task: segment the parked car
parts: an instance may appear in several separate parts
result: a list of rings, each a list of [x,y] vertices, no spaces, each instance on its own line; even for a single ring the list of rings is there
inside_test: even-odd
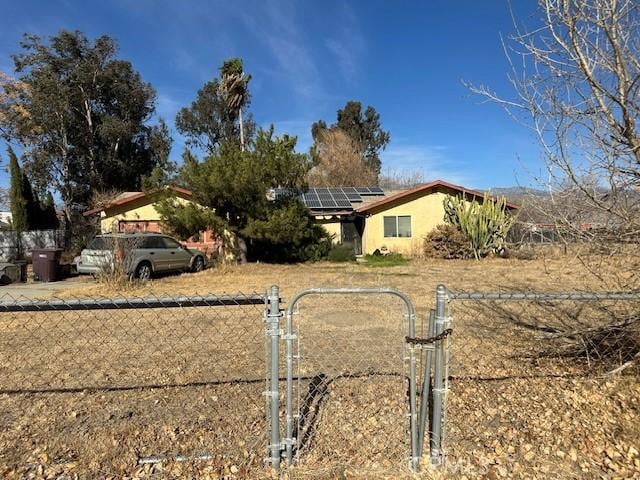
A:
[[[187,248],[174,238],[162,234],[150,233],[135,233],[131,234],[105,234],[96,236],[82,252],[77,260],[76,267],[78,273],[96,275],[107,269],[121,268],[133,278],[145,280],[150,278],[157,273],[176,271],[185,271],[198,272],[206,268],[206,256],[200,251]]]

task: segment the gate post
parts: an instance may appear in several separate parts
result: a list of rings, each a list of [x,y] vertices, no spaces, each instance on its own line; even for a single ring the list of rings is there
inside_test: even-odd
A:
[[[278,286],[273,285],[268,295],[267,314],[268,330],[268,334],[270,338],[270,378],[268,396],[270,399],[270,441],[269,448],[270,462],[274,469],[279,470],[280,464],[280,437],[279,414],[279,345],[280,335],[279,320],[281,316],[279,290]]]
[[[423,454],[424,442],[425,434],[429,434],[429,430],[427,427],[429,411],[429,395],[431,391],[432,366],[432,358],[434,349],[432,345],[423,345],[423,349],[425,353],[424,357],[422,386],[420,410],[418,438],[418,457],[421,458]],[[435,334],[435,310],[431,309],[429,315],[427,337],[432,338]]]
[[[443,383],[443,339],[438,339],[435,344],[434,378],[433,395],[432,428],[432,435],[430,444],[431,448],[431,461],[433,465],[439,465],[441,452],[442,405]],[[436,295],[435,332],[436,336],[441,335],[444,331],[446,311],[447,290],[445,286],[441,284],[437,286]]]

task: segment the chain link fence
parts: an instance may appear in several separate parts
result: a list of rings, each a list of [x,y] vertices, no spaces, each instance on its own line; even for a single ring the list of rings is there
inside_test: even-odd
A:
[[[269,475],[269,465],[291,476],[409,476],[438,464],[445,475],[512,477],[532,475],[566,477],[630,477],[639,472],[637,412],[640,345],[640,293],[563,294],[451,292],[441,285],[436,296],[436,308],[428,315],[417,315],[410,298],[392,289],[316,289],[301,292],[284,303],[276,286],[265,294],[34,301],[0,297],[0,477],[133,476],[243,478]]]
[[[496,293],[456,292],[443,290],[446,294],[444,323],[454,332],[443,346],[444,370],[440,372],[445,388],[445,413],[442,420],[445,472],[473,478],[484,475],[499,477],[553,476],[557,478],[629,478],[640,475],[640,459],[637,448],[640,432],[637,423],[638,382],[640,353],[640,293]]]
[[[0,417],[5,428],[0,433],[0,477],[14,477],[74,475],[103,476],[203,476],[245,478],[267,475],[269,465],[305,475],[320,476],[352,469],[360,473],[406,473],[417,467],[418,417],[417,368],[421,355],[419,346],[405,342],[426,331],[407,296],[389,289],[309,290],[282,304],[276,286],[265,294],[35,301],[0,297]]]
[[[15,477],[71,475],[76,472],[101,477],[130,475],[135,468],[152,472],[165,457],[183,460],[206,457],[209,471],[215,476],[233,471],[241,476],[255,469],[263,469],[267,442],[265,434],[268,428],[265,412],[265,295],[237,295],[35,301],[0,297],[0,414],[3,427],[0,433],[0,477]],[[189,476],[190,461],[179,467],[179,474]]]

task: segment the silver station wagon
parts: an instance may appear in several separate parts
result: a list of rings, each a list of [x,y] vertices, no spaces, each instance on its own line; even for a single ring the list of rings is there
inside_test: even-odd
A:
[[[176,271],[188,271],[195,272],[202,271],[206,266],[206,256],[198,250],[186,248],[173,238],[162,234],[152,233],[134,233],[130,234],[105,234],[96,236],[81,253],[76,262],[77,273],[99,275],[100,273],[121,269],[131,277],[146,280],[150,278],[157,273]]]

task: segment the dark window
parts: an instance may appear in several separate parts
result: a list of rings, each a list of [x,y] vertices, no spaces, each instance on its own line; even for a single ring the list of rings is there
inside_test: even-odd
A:
[[[411,224],[411,216],[398,216],[398,237],[412,237]]]
[[[412,236],[411,223],[411,216],[385,216],[383,220],[384,222],[384,237],[391,238],[408,238]]]
[[[141,248],[152,249],[164,249],[165,245],[162,237],[156,236],[150,236],[145,238],[144,238]]]
[[[397,217],[393,216],[384,216],[384,237],[397,237]]]
[[[109,249],[107,246],[108,243],[112,244],[113,243],[113,239],[109,239],[110,241],[106,240],[108,239],[104,237],[95,237],[89,244],[86,249],[93,250],[105,250]]]
[[[181,244],[175,240],[169,237],[163,237],[164,243],[166,248],[172,249],[176,249],[181,247]]]

